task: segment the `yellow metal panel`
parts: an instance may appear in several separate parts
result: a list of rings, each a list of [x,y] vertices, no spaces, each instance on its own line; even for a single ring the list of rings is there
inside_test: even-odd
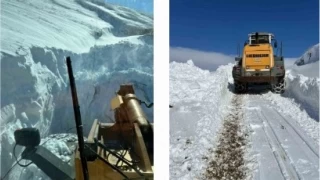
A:
[[[123,100],[121,96],[120,95],[116,95],[111,101],[111,106],[112,110],[116,109],[116,108],[120,107],[121,104],[123,104]]]
[[[255,70],[266,69],[267,67],[265,66],[269,66],[268,68],[272,68],[274,64],[273,61],[274,61],[273,54],[273,49],[271,45],[269,44],[260,44],[258,45],[252,45],[254,46],[247,45],[244,47],[243,54],[243,60],[242,64],[243,68],[248,69],[257,69]]]

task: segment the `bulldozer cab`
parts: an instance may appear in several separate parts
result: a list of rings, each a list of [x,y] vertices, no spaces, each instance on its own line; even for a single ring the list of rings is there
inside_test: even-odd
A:
[[[249,43],[250,45],[257,44],[271,44],[274,39],[274,35],[270,33],[251,33],[247,36],[249,36]]]

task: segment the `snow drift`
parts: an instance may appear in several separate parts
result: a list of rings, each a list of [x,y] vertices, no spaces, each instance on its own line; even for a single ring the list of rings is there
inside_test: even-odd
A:
[[[98,119],[104,122],[110,122],[113,118],[113,113],[110,109],[110,101],[122,83],[133,83],[138,97],[147,102],[153,102],[153,18],[123,7],[104,4],[102,0],[45,0],[41,1],[33,0],[28,1],[6,0],[1,2],[2,9],[1,14],[1,125],[1,177],[5,174],[13,163],[12,150],[14,143],[13,131],[18,128],[27,127],[34,127],[39,129],[42,137],[55,133],[75,132],[75,127],[69,81],[65,61],[67,55],[71,57],[78,95],[85,135],[87,135],[94,119]],[[153,109],[148,109],[143,106],[147,116],[152,123],[153,120]]]

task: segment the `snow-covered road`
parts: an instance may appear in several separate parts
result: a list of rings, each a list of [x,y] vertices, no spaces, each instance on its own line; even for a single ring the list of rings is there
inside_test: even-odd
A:
[[[251,152],[254,157],[256,165],[254,170],[253,179],[267,180],[268,179],[288,179],[293,180],[297,179],[314,180],[319,179],[319,149],[316,143],[311,138],[307,136],[303,129],[298,125],[294,119],[282,113],[270,103],[270,101],[261,95],[244,95],[247,97],[244,100],[246,112],[245,120],[247,125],[251,131]]]
[[[299,103],[298,98],[312,96],[316,96],[319,92],[319,77],[304,77],[308,81],[297,81],[297,75],[289,73],[289,80],[288,91],[281,95],[272,93],[267,90],[251,89],[248,94],[237,95],[233,93],[233,83],[231,74],[232,64],[221,66],[214,72],[208,72],[194,66],[191,60],[186,63],[170,63],[170,103],[172,107],[170,111],[170,179],[233,179],[239,179],[239,173],[246,180],[256,179],[260,180],[275,179],[296,180],[319,180],[319,120],[313,115],[318,113],[312,110],[319,108],[319,102],[306,99],[304,103]],[[236,154],[237,158],[230,156]],[[292,93],[293,89],[297,92]]]

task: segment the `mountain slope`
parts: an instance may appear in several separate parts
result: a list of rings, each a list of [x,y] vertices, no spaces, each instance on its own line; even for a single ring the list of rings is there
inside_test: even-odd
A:
[[[2,9],[1,13],[2,51],[9,54],[23,54],[24,48],[29,48],[33,46],[53,48],[67,50],[77,53],[81,53],[88,52],[93,45],[112,45],[122,41],[129,42],[133,44],[142,44],[139,34],[141,35],[145,34],[152,29],[153,21],[150,17],[140,14],[134,11],[123,8],[112,8],[112,6],[105,6],[94,4],[93,2],[80,0],[70,0],[66,1],[60,0],[48,0],[40,1],[32,0],[28,1],[6,0],[1,2]]]
[[[305,52],[300,58],[295,61],[295,64],[299,66],[303,65],[308,64],[319,61],[319,46],[320,44],[315,44],[317,45],[314,45]]]

